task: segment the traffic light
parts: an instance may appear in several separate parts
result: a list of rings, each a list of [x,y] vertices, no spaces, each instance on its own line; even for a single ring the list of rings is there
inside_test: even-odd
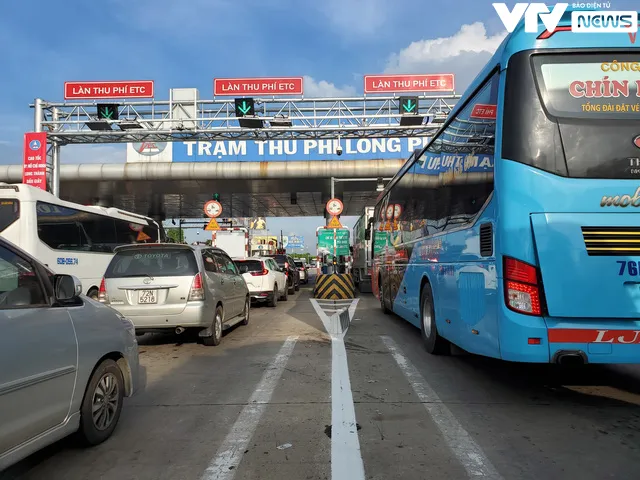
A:
[[[419,104],[419,97],[415,96],[404,96],[399,98],[400,125],[403,126],[415,126],[423,124],[424,117],[418,114]]]
[[[255,116],[254,98],[235,98],[235,113],[236,117]]]
[[[418,101],[419,101],[418,97],[410,96],[412,97],[400,97],[399,108],[399,113],[403,115],[410,114],[418,114]]]
[[[118,120],[118,104],[97,104],[97,113],[98,119],[103,120]]]

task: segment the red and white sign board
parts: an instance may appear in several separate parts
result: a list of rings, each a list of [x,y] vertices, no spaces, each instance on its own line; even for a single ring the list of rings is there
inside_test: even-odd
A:
[[[364,93],[388,93],[411,92],[437,92],[454,91],[454,74],[445,74],[415,75],[408,74],[406,75],[364,75]]]
[[[154,95],[154,81],[86,81],[88,82],[77,81],[73,82],[65,82],[64,87],[64,97],[66,100],[73,99],[93,99],[134,98],[152,98]]]
[[[470,118],[489,119],[496,119],[497,107],[496,105],[482,104],[475,104],[470,115]]]
[[[24,139],[23,170],[23,174],[22,183],[46,190],[46,184],[47,164],[46,160],[47,142],[47,132],[32,132],[25,134]]]
[[[214,79],[214,96],[237,96],[260,95],[303,95],[303,77],[270,77],[268,78],[218,78]]]

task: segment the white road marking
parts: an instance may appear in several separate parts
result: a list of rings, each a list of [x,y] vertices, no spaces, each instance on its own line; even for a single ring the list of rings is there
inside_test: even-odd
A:
[[[470,478],[481,478],[485,480],[502,480],[501,476],[478,445],[469,434],[459,423],[447,406],[443,404],[439,397],[416,368],[402,352],[393,339],[387,336],[381,336],[382,340],[404,374],[427,411],[441,432],[447,444],[463,466]]]
[[[332,345],[332,390],[331,394],[332,406],[331,449],[331,479],[336,480],[365,480],[365,474],[359,441],[352,392],[350,382],[347,355],[344,340],[346,331],[342,331],[339,318],[340,312],[328,316],[322,308],[314,298],[311,302],[331,337]],[[352,319],[359,299],[355,299],[343,305],[342,311],[348,310],[350,319]],[[322,303],[325,307],[329,305]]]
[[[262,378],[248,402],[241,412],[219,449],[216,455],[202,475],[202,480],[230,480],[234,478],[240,461],[271,398],[276,386],[293,351],[298,337],[290,336],[286,340],[273,361],[267,368]]]

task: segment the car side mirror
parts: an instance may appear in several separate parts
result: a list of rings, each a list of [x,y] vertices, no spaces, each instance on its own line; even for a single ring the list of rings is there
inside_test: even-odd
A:
[[[62,274],[58,274],[54,276],[53,282],[55,299],[60,302],[66,302],[74,300],[80,296],[82,292],[82,285],[79,279],[72,275]]]

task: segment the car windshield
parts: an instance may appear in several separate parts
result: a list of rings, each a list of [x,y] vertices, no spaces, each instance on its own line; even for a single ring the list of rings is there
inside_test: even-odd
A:
[[[105,278],[144,277],[192,276],[198,273],[198,266],[193,251],[182,248],[135,248],[117,252],[106,270]]]
[[[304,263],[299,261],[296,261],[295,264],[298,268],[304,268]]]
[[[237,265],[238,269],[241,274],[252,272],[259,272],[263,270],[262,262],[258,260],[238,260],[234,262]]]

